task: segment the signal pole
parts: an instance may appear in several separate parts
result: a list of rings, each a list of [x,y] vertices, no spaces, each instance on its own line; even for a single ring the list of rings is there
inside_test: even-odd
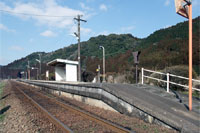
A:
[[[75,19],[78,23],[78,35],[77,33],[73,33],[78,37],[78,79],[80,83],[81,81],[81,64],[80,51],[80,21],[87,22],[87,21],[80,18],[81,16],[82,15],[78,15],[77,18],[74,18],[74,21]]]

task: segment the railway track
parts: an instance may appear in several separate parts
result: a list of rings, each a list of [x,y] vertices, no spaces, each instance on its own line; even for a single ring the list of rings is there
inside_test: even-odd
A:
[[[122,133],[133,132],[113,123],[110,122],[100,118],[94,115],[92,115],[84,111],[66,104],[59,101],[54,98],[50,98],[37,91],[33,91],[33,89],[28,89],[31,87],[17,82],[11,82],[11,83],[14,89],[15,88],[20,92],[40,110],[48,117],[50,121],[56,125],[60,130],[61,128],[63,132],[113,132]]]

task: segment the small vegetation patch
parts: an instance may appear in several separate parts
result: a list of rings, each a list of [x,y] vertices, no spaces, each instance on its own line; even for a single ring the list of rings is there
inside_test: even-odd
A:
[[[200,93],[197,91],[193,91],[192,94],[193,97],[200,99]],[[184,95],[188,95],[189,92],[187,91],[183,91],[180,93],[186,94]]]
[[[2,99],[3,91],[3,90],[5,86],[5,82],[0,81],[0,110],[3,106],[3,104],[1,100]],[[3,121],[3,120],[5,116],[6,115],[2,113],[2,115],[0,112],[0,122]]]

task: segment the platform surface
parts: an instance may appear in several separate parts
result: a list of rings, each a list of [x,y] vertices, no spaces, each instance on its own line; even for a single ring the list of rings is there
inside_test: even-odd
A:
[[[200,108],[197,110],[189,111],[188,108],[187,104],[188,102],[186,98],[177,94],[173,93],[174,92],[167,93],[164,89],[156,87],[145,85],[141,85],[119,84],[112,84],[104,83],[100,85],[105,89],[111,93],[133,105],[145,111],[159,119],[164,121],[167,123],[173,124],[174,126],[179,128],[182,127],[183,132],[200,132]],[[198,99],[193,99],[194,107],[200,107],[200,100]]]

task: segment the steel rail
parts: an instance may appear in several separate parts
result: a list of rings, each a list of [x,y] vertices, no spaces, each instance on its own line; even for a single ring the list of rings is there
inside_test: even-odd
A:
[[[55,99],[56,98],[51,98],[43,94],[42,94],[39,92],[33,91],[36,93],[38,93],[38,95],[42,96],[47,98],[53,102],[54,102],[58,104],[64,108],[73,112],[82,116],[86,118],[94,121],[102,125],[103,125],[108,128],[116,132],[121,133],[134,133],[134,131],[131,131],[125,128],[113,123],[98,117],[87,112],[74,107],[70,105],[64,103]]]
[[[48,119],[54,124],[62,130],[63,132],[68,133],[73,133],[73,132],[70,128],[65,125],[55,117],[52,115],[45,109],[36,102],[30,97],[26,94],[20,89],[17,87],[16,88],[17,90],[25,96],[25,98],[26,98],[33,103],[34,106],[38,109],[45,114],[45,117],[46,115]]]
[[[52,101],[53,102],[54,102],[66,109],[71,111],[84,117],[91,120],[96,122],[118,133],[136,133],[133,131],[131,131],[123,127],[108,121],[98,117],[87,112],[74,107],[70,105],[64,103],[55,99],[56,98],[51,98],[39,92],[33,91],[36,93],[41,96],[46,98]]]

